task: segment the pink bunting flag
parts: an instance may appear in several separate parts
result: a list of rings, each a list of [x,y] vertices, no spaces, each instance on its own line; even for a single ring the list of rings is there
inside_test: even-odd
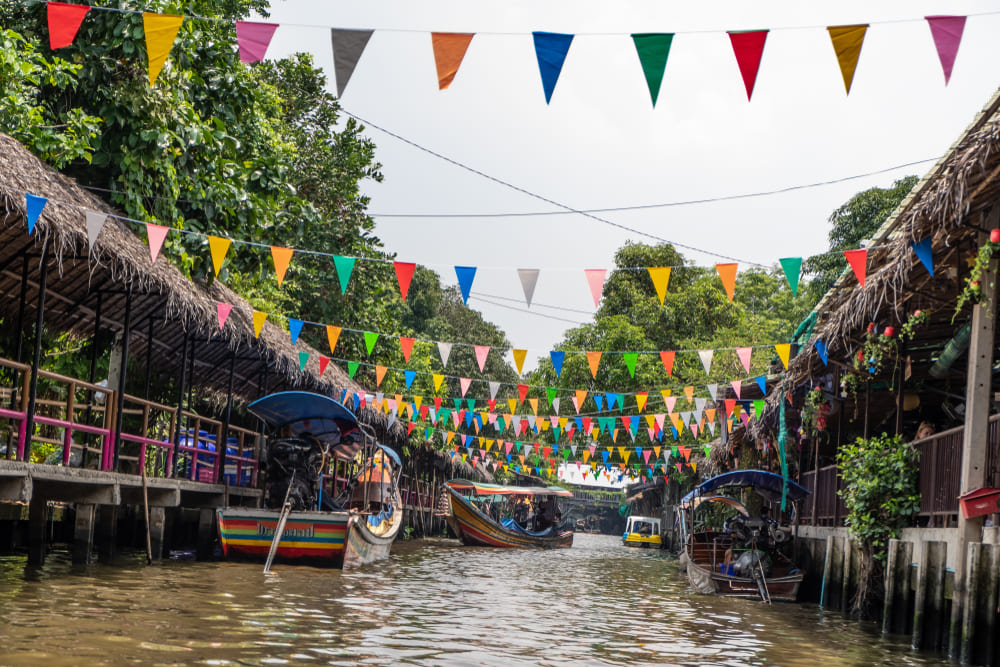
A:
[[[464,398],[471,384],[471,378],[460,378],[460,384],[461,394]]]
[[[606,273],[606,269],[586,269],[584,272],[590,288],[595,305],[595,308],[599,306],[600,299],[602,294]]]
[[[946,85],[949,81],[962,37],[966,20],[966,16],[926,16],[927,20],[944,73]]]
[[[88,5],[72,4],[57,2],[47,2],[47,15],[50,43],[50,48],[54,50],[68,46],[73,42],[81,24],[90,8]]]
[[[490,346],[479,346],[474,346],[477,363],[481,372],[484,372],[485,364],[490,350]]]
[[[146,227],[152,264],[155,262],[162,248],[164,241],[169,230],[167,227],[153,224],[147,222]]]
[[[741,392],[742,384],[740,380],[735,380],[731,382],[731,386],[738,400],[741,398]]]
[[[227,319],[233,307],[232,305],[221,302],[217,302],[217,310],[219,329],[222,330]]]
[[[748,374],[750,371],[751,357],[753,348],[751,347],[741,347],[736,349],[736,355]]]
[[[733,31],[728,33],[745,86],[749,102],[750,101],[758,72],[768,32],[766,29],[756,31]]]
[[[241,63],[247,64],[259,62],[264,58],[268,47],[278,24],[254,22],[236,21],[236,27],[237,41]]]
[[[866,274],[867,250],[863,248],[858,250],[843,251],[844,256],[850,265],[861,287],[864,289]]]

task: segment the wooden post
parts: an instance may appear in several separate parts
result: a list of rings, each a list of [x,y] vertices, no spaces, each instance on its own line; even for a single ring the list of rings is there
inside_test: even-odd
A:
[[[96,506],[92,504],[75,504],[74,541],[72,555],[73,563],[87,564],[91,562],[91,558],[94,542],[96,511]]]
[[[981,277],[982,301],[973,306],[966,389],[965,418],[961,462],[960,495],[986,486],[986,468],[992,388],[993,349],[995,340],[995,320],[997,316],[997,260],[994,256]],[[982,541],[982,529],[985,517],[965,518],[963,513],[959,511],[951,622],[949,628],[948,656],[954,659],[958,657],[961,634],[961,619],[967,596],[966,557],[969,544]],[[989,213],[986,229],[1000,227],[1000,202]],[[988,242],[985,233],[980,233],[980,244]]]
[[[99,509],[97,530],[98,538],[98,556],[100,561],[107,562],[113,561],[117,539],[117,531],[118,507],[113,505],[102,505]]]
[[[115,407],[113,453],[113,471],[118,472],[120,461],[121,433],[123,421],[127,370],[129,349],[129,341],[131,330],[131,314],[133,287],[130,283],[127,291],[121,345],[121,357],[118,381],[116,386],[118,399]]]
[[[232,400],[234,388],[234,376],[237,351],[231,351],[228,384],[228,390],[227,401],[223,425],[221,427],[221,434],[217,438],[216,449],[217,455],[215,477],[215,483],[220,483],[224,476],[225,472],[225,459],[227,447],[229,429],[231,424]],[[238,455],[242,457],[242,450]]]
[[[42,330],[44,325],[45,303],[47,283],[47,251],[48,237],[43,243],[39,263],[39,280],[33,363],[31,367],[25,435],[25,439],[23,451],[19,453],[21,460],[30,461],[31,443],[34,432],[34,421],[37,398],[38,370],[41,363],[41,346]]]
[[[48,516],[48,502],[44,497],[37,493],[32,496],[29,505],[28,550],[27,564],[41,566],[44,562],[47,550],[46,539],[46,532]]]
[[[92,347],[88,380],[89,384],[96,384],[96,379],[97,366],[100,350],[99,334],[102,315],[103,297],[103,291],[97,291],[97,300],[95,316],[94,332],[91,342]],[[93,405],[96,399],[96,391],[89,390],[84,422],[89,425],[92,417]],[[89,438],[84,438],[82,449],[80,467],[84,468],[87,464]]]

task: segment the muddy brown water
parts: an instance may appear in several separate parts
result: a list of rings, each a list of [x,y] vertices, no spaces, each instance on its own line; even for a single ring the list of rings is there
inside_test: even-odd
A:
[[[26,568],[24,557],[0,557],[0,665],[196,664],[215,665],[405,664],[438,665],[770,665],[819,667],[845,665],[944,665],[943,659],[910,650],[906,637],[884,638],[871,628],[808,604],[763,604],[694,594],[678,571],[676,561],[659,552],[625,548],[615,536],[579,534],[572,549],[545,551],[470,549],[445,540],[398,542],[389,561],[359,570],[344,572],[277,564],[268,576],[259,565],[245,563],[168,561],[146,568],[143,555],[121,558],[113,565],[73,566],[67,554],[53,553],[42,568]]]

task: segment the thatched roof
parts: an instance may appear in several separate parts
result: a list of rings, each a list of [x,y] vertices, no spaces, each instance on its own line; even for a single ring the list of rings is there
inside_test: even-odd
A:
[[[193,283],[164,257],[152,265],[148,247],[108,205],[37,159],[15,140],[0,133],[0,296],[0,312],[8,323],[16,323],[20,298],[22,259],[26,254],[30,259],[24,330],[29,332],[37,312],[39,258],[43,246],[47,246],[49,265],[45,319],[46,327],[91,336],[95,330],[98,296],[101,292],[101,329],[123,331],[128,288],[133,290],[131,321],[130,351],[133,361],[145,359],[147,348],[152,345],[152,364],[158,372],[179,377],[185,332],[195,340],[194,385],[209,392],[227,394],[230,356],[236,354],[234,396],[247,402],[262,395],[266,370],[268,392],[293,387],[319,392],[339,399],[344,390],[355,394],[365,391],[333,363],[320,377],[318,353],[301,340],[293,347],[287,331],[266,322],[259,338],[254,337],[251,305],[217,280],[209,286]],[[31,237],[26,231],[25,192],[48,199]],[[108,213],[108,218],[91,252],[87,250],[86,211]],[[364,409],[361,416],[386,438],[390,424],[383,414]],[[219,331],[216,301],[234,306],[223,329]],[[304,372],[300,370],[298,352],[311,353]],[[400,440],[406,435],[398,425],[389,439]]]
[[[968,273],[967,257],[980,246],[979,235],[987,228],[986,214],[1000,202],[1000,94],[999,90],[960,138],[916,186],[881,227],[869,244],[866,281],[863,289],[848,268],[814,309],[816,324],[782,380],[768,395],[764,420],[751,423],[751,436],[760,438],[775,429],[779,402],[792,389],[827,371],[812,344],[819,339],[828,347],[830,364],[841,363],[859,346],[868,323],[876,323],[879,328],[901,325],[916,309],[932,311],[930,322],[920,327],[908,348],[914,350],[912,365],[915,380],[927,380],[926,371],[932,359],[967,318],[967,312],[954,317],[956,302]],[[935,275],[931,278],[910,245],[931,237]]]

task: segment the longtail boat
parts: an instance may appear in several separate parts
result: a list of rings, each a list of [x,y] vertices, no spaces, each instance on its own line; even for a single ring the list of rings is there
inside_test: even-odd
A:
[[[573,493],[559,487],[523,487],[486,484],[457,479],[444,483],[447,504],[444,514],[453,532],[467,546],[485,546],[509,548],[552,548],[573,546],[573,529],[562,522],[557,498],[571,498]]]
[[[689,581],[698,592],[764,600],[795,601],[806,571],[795,562],[794,537],[791,529],[770,518],[767,504],[778,504],[783,497],[796,505],[811,492],[792,481],[770,472],[756,470],[736,470],[705,480],[682,499],[678,519],[685,550],[683,559]],[[749,510],[737,498],[716,494],[717,489],[726,488],[751,489],[762,498],[762,510],[759,518],[751,518]],[[715,514],[733,511],[718,530],[698,525],[698,509],[712,505],[723,509]]]
[[[630,515],[627,520],[625,530],[622,537],[623,545],[629,547],[652,548],[661,549],[663,545],[660,526],[661,522],[658,517],[650,517],[635,515]]]
[[[401,463],[394,451],[377,443],[348,408],[326,396],[297,390],[269,395],[252,403],[247,409],[265,423],[271,432],[267,443],[265,501],[264,509],[228,507],[217,510],[219,532],[224,558],[261,561],[267,559],[284,511],[286,517],[276,549],[276,561],[350,568],[385,559],[401,527],[403,510],[396,480]],[[330,461],[357,462],[358,471],[337,497],[325,494],[321,476]]]

